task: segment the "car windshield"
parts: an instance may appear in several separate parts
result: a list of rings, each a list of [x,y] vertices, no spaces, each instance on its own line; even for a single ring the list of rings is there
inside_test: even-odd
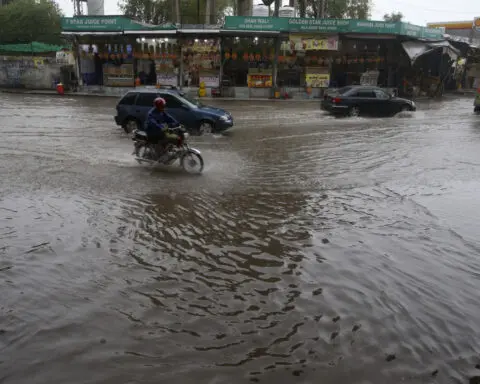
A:
[[[348,86],[344,87],[343,87],[337,90],[337,93],[341,95],[346,93],[352,89],[352,87]]]
[[[190,107],[195,108],[201,108],[203,105],[200,101],[191,97],[187,95],[184,95],[180,97],[185,100]]]

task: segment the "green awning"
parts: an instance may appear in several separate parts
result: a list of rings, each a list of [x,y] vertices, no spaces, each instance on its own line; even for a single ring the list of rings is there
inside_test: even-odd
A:
[[[37,42],[31,42],[33,43],[17,44],[10,44],[0,45],[0,52],[23,53],[48,53],[55,52],[59,51],[63,49],[67,49],[71,48],[67,45],[53,45]]]

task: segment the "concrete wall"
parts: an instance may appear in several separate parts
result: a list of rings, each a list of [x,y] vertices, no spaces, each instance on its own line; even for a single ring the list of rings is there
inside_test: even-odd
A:
[[[55,58],[48,57],[26,56],[0,56],[0,87],[9,88],[45,89],[51,89],[55,88],[55,81],[59,81],[60,77],[60,64],[57,64]]]

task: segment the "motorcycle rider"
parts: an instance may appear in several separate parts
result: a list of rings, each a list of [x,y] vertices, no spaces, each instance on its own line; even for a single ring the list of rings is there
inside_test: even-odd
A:
[[[145,124],[145,131],[147,134],[148,140],[156,145],[157,154],[162,155],[168,143],[175,143],[178,141],[179,137],[175,134],[168,132],[168,128],[178,127],[180,124],[170,115],[165,110],[166,103],[165,99],[158,97],[153,101],[154,107],[149,112]]]

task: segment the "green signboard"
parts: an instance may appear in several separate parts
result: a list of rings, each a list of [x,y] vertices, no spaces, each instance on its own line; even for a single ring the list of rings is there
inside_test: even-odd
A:
[[[64,31],[81,32],[117,32],[140,31],[149,30],[147,31],[166,30],[175,30],[176,28],[173,24],[153,25],[139,22],[129,18],[121,16],[81,16],[77,17],[66,17],[62,18],[62,28]]]
[[[376,34],[384,34],[405,35],[419,38],[438,39],[442,39],[443,35],[440,29],[430,29],[406,23],[363,20],[341,19],[324,19],[290,18],[255,17],[226,16],[223,29],[227,30],[287,32],[312,32],[335,33],[353,33]]]
[[[400,34],[403,35],[423,39],[436,39],[440,40],[443,39],[443,33],[441,29],[435,28],[428,28],[414,25],[407,23],[401,23],[401,29]]]

